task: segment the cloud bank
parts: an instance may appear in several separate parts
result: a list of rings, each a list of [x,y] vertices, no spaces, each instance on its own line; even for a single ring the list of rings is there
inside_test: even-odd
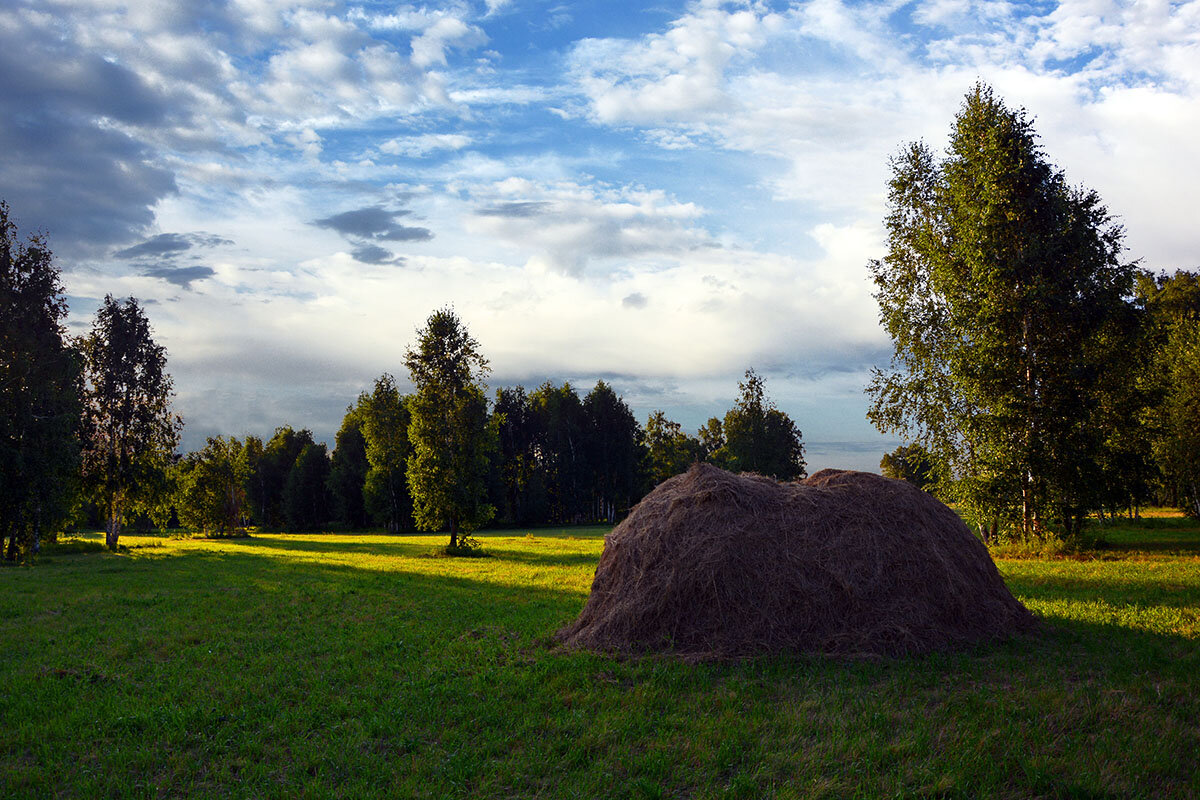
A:
[[[889,443],[866,426],[861,392],[868,369],[889,357],[863,265],[882,252],[888,157],[905,142],[921,138],[940,148],[965,90],[980,78],[1032,114],[1046,150],[1072,181],[1096,188],[1127,229],[1128,256],[1162,269],[1195,266],[1200,246],[1192,221],[1192,188],[1200,179],[1200,3],[1062,1],[1036,5],[953,0],[915,2],[675,3],[653,9],[614,6],[604,28],[580,9],[546,10],[510,2],[368,5],[321,0],[283,4],[254,0],[212,5],[17,0],[0,11],[0,185],[23,229],[45,229],[62,265],[79,327],[104,293],[134,294],[153,304],[153,322],[169,349],[190,446],[211,432],[268,432],[277,424],[308,425],[330,441],[344,407],[383,370],[401,374],[402,352],[430,310],[453,302],[496,367],[493,383],[610,379],[643,416],[662,407],[690,428],[729,406],[744,368],[754,365],[827,464],[873,468]]]

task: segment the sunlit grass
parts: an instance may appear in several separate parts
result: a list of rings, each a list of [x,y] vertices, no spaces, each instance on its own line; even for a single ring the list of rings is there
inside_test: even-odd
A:
[[[1045,621],[1038,635],[959,652],[893,661],[845,661],[814,657],[693,665],[662,658],[631,660],[558,650],[550,636],[578,613],[589,589],[604,528],[494,532],[478,536],[490,558],[436,558],[445,536],[263,535],[231,540],[124,537],[120,555],[69,545],[50,551],[37,567],[0,569],[0,796],[473,797],[662,797],[1057,796],[1188,797],[1200,795],[1200,731],[1200,525],[1169,519],[1111,528],[1096,558],[998,561],[1009,587]]]

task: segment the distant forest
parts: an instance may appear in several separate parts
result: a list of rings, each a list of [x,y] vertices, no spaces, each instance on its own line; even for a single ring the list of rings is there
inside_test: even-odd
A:
[[[614,522],[655,485],[701,459],[738,471],[753,471],[789,480],[805,475],[801,431],[765,395],[761,377],[748,370],[737,404],[721,418],[712,418],[696,437],[656,410],[642,426],[614,389],[601,380],[583,397],[569,384],[545,383],[530,392],[520,386],[497,389],[484,426],[491,440],[482,484],[484,497],[495,513],[489,522],[504,526]],[[331,454],[308,430],[281,426],[267,442],[256,436],[210,438],[204,448],[183,457],[171,468],[177,492],[172,506],[178,522],[198,529],[225,530],[252,525],[288,531],[379,528],[392,532],[417,531],[409,473],[413,395],[402,395],[392,375],[384,374],[348,408]]]
[[[658,410],[641,425],[623,399],[603,380],[582,397],[570,384],[500,388],[490,400],[484,393],[488,365],[480,346],[451,309],[433,312],[404,359],[414,391],[403,395],[391,374],[383,374],[348,407],[331,453],[309,430],[282,425],[269,437],[225,435],[210,437],[197,452],[177,453],[183,421],[171,411],[173,389],[165,349],[154,341],[150,320],[138,299],[106,297],[87,336],[67,337],[65,294],[47,242],[37,234],[21,242],[6,205],[0,203],[0,300],[2,304],[0,410],[0,530],[7,559],[21,558],[64,529],[104,527],[108,546],[116,549],[123,529],[182,528],[227,536],[253,528],[288,531],[384,529],[393,533],[419,530],[448,530],[455,548],[482,524],[522,526],[616,521],[653,486],[700,460],[790,480],[806,474],[801,430],[768,398],[761,376],[748,369],[735,405],[692,436]]]

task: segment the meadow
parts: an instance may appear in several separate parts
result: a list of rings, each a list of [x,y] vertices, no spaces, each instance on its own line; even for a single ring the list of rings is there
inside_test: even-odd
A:
[[[62,542],[33,567],[0,568],[0,797],[626,797],[630,798],[807,797],[1196,797],[1200,789],[1200,524],[1166,516],[1104,529],[1105,547],[1083,557],[997,561],[1008,586],[1043,620],[1038,634],[963,651],[896,660],[842,660],[814,656],[696,664],[665,658],[626,659],[560,650],[550,637],[582,608],[602,545],[603,528],[483,533],[478,536],[489,558],[455,559],[431,555],[444,536],[262,534],[231,540],[124,537],[127,549],[115,554],[95,550],[99,535]]]

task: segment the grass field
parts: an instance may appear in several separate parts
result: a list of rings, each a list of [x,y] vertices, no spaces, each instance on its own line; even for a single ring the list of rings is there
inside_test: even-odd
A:
[[[1106,529],[1107,547],[1088,559],[999,561],[1010,588],[1045,622],[1041,634],[965,652],[893,661],[844,661],[816,657],[691,665],[667,659],[623,660],[555,649],[549,635],[579,613],[602,545],[603,529],[482,534],[490,559],[430,558],[443,537],[272,535],[225,541],[125,538],[129,551],[111,555],[68,544],[33,567],[0,568],[0,796],[7,797],[811,797],[1197,797],[1200,786],[1200,526],[1168,518]]]

